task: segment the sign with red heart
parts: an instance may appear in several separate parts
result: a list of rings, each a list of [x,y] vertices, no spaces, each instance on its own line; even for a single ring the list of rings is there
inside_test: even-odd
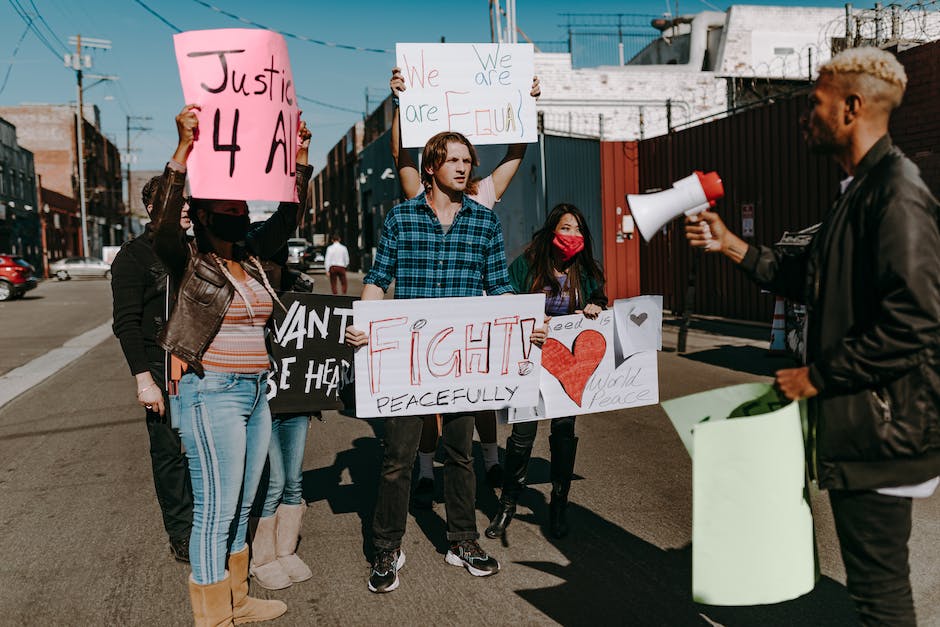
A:
[[[555,338],[547,338],[542,350],[543,367],[556,378],[569,398],[580,406],[585,386],[602,361],[607,350],[607,342],[602,334],[594,330],[585,330],[580,332],[574,341],[570,350]]]

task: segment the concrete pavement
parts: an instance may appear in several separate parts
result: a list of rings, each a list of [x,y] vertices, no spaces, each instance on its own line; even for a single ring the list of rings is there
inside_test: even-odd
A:
[[[503,571],[480,580],[444,563],[443,504],[410,518],[403,547],[408,557],[399,591],[386,595],[370,594],[365,585],[369,567],[363,529],[368,528],[379,466],[381,422],[352,419],[327,411],[325,423],[313,422],[305,456],[304,493],[308,504],[299,554],[312,566],[314,579],[275,593],[253,588],[256,595],[286,600],[290,611],[273,625],[485,624],[766,625],[852,625],[853,618],[826,498],[813,497],[822,579],[811,595],[775,606],[720,609],[691,602],[691,462],[662,410],[656,406],[579,418],[578,479],[571,489],[573,535],[559,542],[544,536],[549,458],[546,428],[537,439],[527,488],[505,544],[483,538],[482,545],[502,561]],[[188,568],[170,559],[152,486],[143,413],[135,402],[133,382],[113,337],[0,410],[0,623],[15,625],[180,625],[191,623],[186,586]],[[692,331],[687,356],[669,352],[675,339],[667,326],[660,362],[661,395],[664,399],[725,385],[760,380],[785,362],[763,356],[765,343]],[[27,333],[24,342],[41,341],[47,350],[110,317],[110,299],[100,282],[42,285],[41,301],[12,301],[23,320],[40,320],[63,337],[48,341],[40,328]],[[940,497],[915,503],[915,527],[911,545],[915,597],[923,625],[940,625]],[[22,365],[26,355],[39,352],[4,330],[0,363]],[[478,525],[481,530],[496,507],[496,495],[482,483],[478,484]],[[67,323],[54,322],[60,311]],[[509,427],[500,427],[503,442]]]

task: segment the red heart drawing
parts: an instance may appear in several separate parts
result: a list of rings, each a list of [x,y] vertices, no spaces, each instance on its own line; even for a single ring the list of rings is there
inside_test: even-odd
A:
[[[584,330],[576,337],[570,350],[560,342],[552,338],[546,340],[542,349],[542,366],[559,381],[567,395],[580,406],[585,386],[603,359],[607,347],[605,337],[600,332],[593,330]]]

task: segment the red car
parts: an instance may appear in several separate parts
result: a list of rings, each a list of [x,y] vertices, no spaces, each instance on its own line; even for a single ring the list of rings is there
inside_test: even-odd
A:
[[[28,291],[36,287],[38,282],[34,275],[34,267],[20,256],[0,253],[0,301],[6,301],[20,297]]]

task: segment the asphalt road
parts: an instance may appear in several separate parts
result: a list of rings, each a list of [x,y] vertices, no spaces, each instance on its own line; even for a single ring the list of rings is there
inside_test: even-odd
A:
[[[548,465],[547,428],[538,436],[527,488],[505,544],[484,539],[480,542],[503,563],[499,575],[480,580],[444,563],[443,504],[410,519],[403,546],[408,558],[399,591],[386,595],[370,594],[366,587],[369,566],[364,548],[363,525],[368,526],[380,460],[377,423],[327,413],[326,423],[313,422],[305,456],[304,492],[308,505],[299,552],[314,570],[314,579],[275,593],[253,588],[257,595],[286,600],[290,610],[275,625],[516,624],[726,625],[731,626],[852,625],[853,617],[826,497],[813,495],[822,579],[813,592],[797,600],[772,606],[723,608],[694,604],[691,599],[691,462],[661,408],[656,406],[579,418],[580,445],[571,507],[572,535],[561,541],[547,538],[541,525],[547,519]],[[0,625],[191,625],[186,583],[188,568],[170,559],[153,491],[144,418],[134,399],[134,386],[115,339],[111,338],[0,409]],[[17,367],[110,318],[110,294],[106,281],[45,282],[26,299],[0,304],[0,374]],[[664,399],[729,384],[763,380],[784,362],[766,357],[762,345],[752,341],[692,332],[685,357],[667,350],[675,344],[675,331],[667,328],[660,363],[661,395]],[[940,626],[940,496],[915,503],[915,528],[911,542],[913,583],[921,624]],[[478,487],[478,526],[482,530],[496,506],[496,495],[481,483]],[[503,442],[509,427],[500,427]]]

